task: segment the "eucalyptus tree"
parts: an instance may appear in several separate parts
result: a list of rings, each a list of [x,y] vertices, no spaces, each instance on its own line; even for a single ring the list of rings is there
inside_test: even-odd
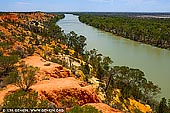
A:
[[[143,72],[138,69],[133,69],[128,67],[122,66],[113,66],[109,72],[108,80],[105,91],[106,91],[110,88],[109,87],[120,89],[121,89],[122,96],[125,98],[134,97],[135,99],[139,99],[147,103],[156,97],[156,95],[160,93],[160,88],[156,85],[151,82],[152,81],[147,81]]]
[[[95,15],[80,15],[79,18],[80,21],[87,24],[103,30],[106,31],[113,33],[117,35],[124,36],[122,37],[128,38],[132,40],[139,41],[148,44],[163,48],[169,48],[170,50],[170,37],[169,39],[170,34],[169,29],[168,31],[170,24],[170,19],[165,19],[147,18],[142,18],[123,16],[107,16],[99,15],[101,16]]]

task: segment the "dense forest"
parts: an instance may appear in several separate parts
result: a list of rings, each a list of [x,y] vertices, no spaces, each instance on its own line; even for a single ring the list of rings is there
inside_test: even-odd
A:
[[[82,22],[100,29],[105,31],[110,32],[116,35],[124,37],[129,39],[147,44],[148,44],[161,48],[170,49],[170,19],[168,18],[146,18],[131,16],[115,16],[91,15],[85,15],[81,14],[78,19]]]

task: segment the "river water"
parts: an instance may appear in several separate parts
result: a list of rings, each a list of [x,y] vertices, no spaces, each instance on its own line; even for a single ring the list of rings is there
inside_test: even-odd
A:
[[[77,34],[85,36],[87,39],[87,45],[86,49],[89,50],[94,48],[96,49],[105,56],[110,56],[114,62],[113,65],[126,66],[134,68],[138,68],[144,72],[147,79],[160,86],[161,88],[161,92],[160,97],[165,97],[170,99],[170,51],[163,49],[158,48],[143,44],[133,41],[117,36],[114,35],[110,33],[99,30],[93,27],[92,27],[80,22],[77,16],[70,14],[65,14],[65,18],[57,22],[57,25],[59,25],[65,33],[72,31],[76,32]]]

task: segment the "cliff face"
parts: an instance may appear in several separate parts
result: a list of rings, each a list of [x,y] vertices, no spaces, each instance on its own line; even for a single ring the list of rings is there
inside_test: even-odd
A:
[[[75,101],[76,104],[82,105],[88,103],[93,103],[100,102],[95,91],[91,86],[87,85],[86,85],[82,82],[72,77],[67,77],[69,78],[64,78],[49,80],[47,80],[40,82],[31,88],[39,92],[40,96],[42,96],[46,98],[54,103],[58,106],[62,107],[61,102],[62,101],[69,101],[73,98],[75,99],[71,101]]]
[[[70,70],[69,70],[58,64],[51,62],[47,61],[39,56],[40,55],[33,55],[35,56],[30,56],[22,60],[25,61],[26,64],[40,68],[39,69],[38,74],[35,76],[37,76],[37,80],[40,81],[45,79],[58,78],[63,78],[70,77],[71,75],[71,74]]]
[[[24,60],[26,64],[31,65],[40,69],[36,76],[37,76],[37,83],[31,87],[33,89],[39,92],[40,96],[49,100],[56,104],[57,106],[61,106],[62,107],[60,104],[62,100],[68,101],[69,99],[74,98],[75,98],[77,104],[81,105],[91,102],[89,103],[93,103],[100,102],[94,89],[86,83],[78,80],[73,77],[69,76],[71,75],[71,72],[67,69],[58,64],[47,61],[37,55],[33,56],[31,56],[24,59],[22,60]],[[49,64],[47,67],[46,64]]]
[[[38,92],[39,96],[39,98],[48,100],[56,106],[59,107],[63,107],[70,108],[75,105],[77,104],[81,106],[84,105],[91,105],[97,108],[98,109],[103,111],[103,113],[121,113],[121,111],[114,109],[107,105],[101,102],[92,86],[84,82],[79,80],[72,77],[70,76],[72,75],[69,70],[65,68],[58,64],[50,62],[45,60],[41,57],[37,55],[33,55],[35,56],[30,56],[22,60],[28,65],[29,65],[40,68],[36,76],[37,80],[37,83],[30,88]],[[13,85],[8,85],[5,90],[0,91],[1,99],[0,97],[0,101],[2,104],[3,97],[8,94],[18,89],[19,88]],[[48,66],[45,64],[49,64]]]
[[[40,68],[39,72],[37,74],[38,80],[36,84],[31,87],[32,89],[37,91],[39,92],[39,96],[40,98],[44,98],[55,104],[56,106],[60,107],[64,107],[69,108],[76,104],[80,105],[81,106],[87,104],[87,105],[91,105],[97,108],[98,109],[103,111],[103,113],[121,113],[121,111],[117,110],[116,110],[105,104],[101,103],[95,91],[92,86],[82,81],[78,80],[73,77],[70,77],[70,75],[72,75],[68,70],[64,68],[60,65],[47,61],[46,61],[42,58],[36,55],[35,56],[31,56],[27,58],[24,59],[25,63],[29,65],[35,66]],[[46,77],[43,76],[48,76],[48,80],[46,79],[41,79]],[[44,65],[48,63],[50,63],[49,67]],[[55,75],[54,77],[55,73],[57,73],[56,76]],[[63,72],[64,74],[66,76],[63,76]],[[56,71],[56,67],[57,69],[58,71]],[[62,70],[58,70],[60,69],[62,69]]]

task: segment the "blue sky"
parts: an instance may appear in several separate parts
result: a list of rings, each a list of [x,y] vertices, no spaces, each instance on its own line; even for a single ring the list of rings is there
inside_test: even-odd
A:
[[[0,11],[46,11],[51,12],[49,11],[58,12],[72,12],[77,11],[81,12],[85,11],[100,12],[170,12],[170,0],[0,0]]]

